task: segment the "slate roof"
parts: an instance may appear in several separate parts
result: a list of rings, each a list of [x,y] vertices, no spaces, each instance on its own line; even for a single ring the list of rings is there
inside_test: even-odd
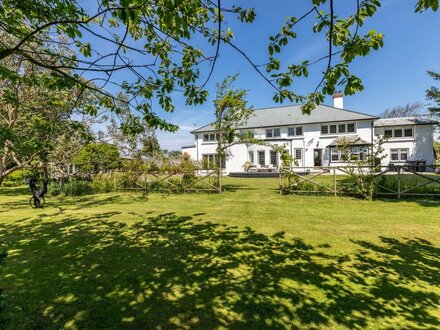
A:
[[[375,127],[397,126],[414,125],[439,124],[438,123],[438,122],[434,120],[429,119],[425,119],[414,117],[402,117],[400,118],[384,118],[376,120],[374,124]]]
[[[253,116],[250,117],[245,125],[241,127],[236,127],[239,129],[251,128],[272,127],[318,123],[338,122],[345,121],[368,120],[373,120],[379,117],[349,110],[336,108],[331,106],[324,105],[320,105],[315,108],[310,115],[303,115],[301,109],[301,105],[293,105],[291,106],[287,106],[259,109],[255,110]],[[213,131],[214,129],[211,123],[192,131],[192,133],[206,132]]]

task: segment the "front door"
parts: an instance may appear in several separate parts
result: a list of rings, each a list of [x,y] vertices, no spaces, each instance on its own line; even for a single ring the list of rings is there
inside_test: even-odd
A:
[[[314,166],[322,166],[322,149],[314,149]]]

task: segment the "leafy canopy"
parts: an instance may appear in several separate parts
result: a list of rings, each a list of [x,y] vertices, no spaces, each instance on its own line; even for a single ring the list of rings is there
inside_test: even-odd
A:
[[[170,112],[174,110],[173,97],[178,93],[182,93],[188,105],[204,103],[207,97],[206,84],[210,79],[221,50],[221,46],[232,47],[243,60],[253,67],[256,71],[274,90],[274,100],[278,102],[289,101],[304,102],[303,111],[308,114],[340,85],[348,96],[364,89],[362,82],[350,69],[350,65],[356,58],[366,56],[383,46],[383,35],[376,30],[362,31],[366,20],[375,15],[381,6],[381,0],[359,0],[351,2],[351,6],[332,0],[309,0],[310,9],[300,15],[288,18],[276,33],[268,39],[266,72],[252,60],[251,56],[234,44],[234,33],[227,24],[233,16],[241,22],[252,23],[257,15],[255,8],[243,8],[228,1],[226,8],[221,0],[149,0],[104,0],[80,2],[75,0],[2,0],[0,4],[0,30],[12,38],[10,42],[0,44],[0,78],[18,78],[2,60],[17,53],[30,63],[49,70],[53,86],[84,89],[92,89],[101,94],[100,105],[89,108],[90,113],[96,113],[98,106],[118,111],[114,96],[110,91],[115,88],[129,95],[127,103],[131,111],[138,112],[151,127],[174,131],[178,127],[165,121],[157,114],[158,108]],[[310,23],[311,18],[314,33],[324,35],[327,43],[327,55],[318,59],[305,59],[299,63],[282,63],[280,53],[292,51],[287,48],[298,36],[299,26]],[[303,95],[296,91],[296,81],[308,77],[310,66],[322,63],[322,78],[311,93]],[[44,43],[59,44],[69,47],[73,52],[61,55],[48,48],[41,52],[33,47]],[[438,0],[415,0],[415,11],[438,10]],[[351,13],[343,16],[348,9]]]

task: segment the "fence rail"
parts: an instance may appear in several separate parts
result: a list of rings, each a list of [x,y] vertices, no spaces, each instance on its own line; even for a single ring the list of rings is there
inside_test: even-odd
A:
[[[216,193],[221,192],[217,178],[218,174],[218,169],[210,170],[194,169],[196,170],[159,172],[147,171],[131,171],[127,172],[121,171],[114,171],[102,175],[113,179],[114,191],[132,191],[155,192],[180,193],[201,192],[211,192]]]
[[[280,193],[301,194],[330,194],[335,196],[342,195],[355,195],[357,185],[361,184],[358,173],[362,172],[369,176],[374,190],[374,196],[384,196],[401,198],[407,196],[411,196],[440,197],[440,165],[423,165],[423,167],[416,167],[411,165],[397,165],[376,167],[364,166],[306,167],[300,167],[282,168],[279,173],[280,187]],[[423,172],[419,171],[423,168]]]

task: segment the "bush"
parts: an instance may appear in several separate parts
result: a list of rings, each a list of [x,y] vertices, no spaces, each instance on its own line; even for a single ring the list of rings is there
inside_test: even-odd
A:
[[[93,177],[92,184],[92,188],[94,193],[108,193],[116,190],[117,188],[119,180],[120,181],[117,174],[115,173],[110,175],[104,174],[100,174]]]
[[[92,194],[93,192],[93,188],[91,182],[80,180],[74,180],[64,184],[62,191],[66,196],[77,196],[81,195]]]
[[[18,170],[14,172],[7,176],[3,182],[3,186],[8,187],[12,187],[19,186],[25,184],[26,184],[26,179],[31,177],[35,175],[31,170]]]

